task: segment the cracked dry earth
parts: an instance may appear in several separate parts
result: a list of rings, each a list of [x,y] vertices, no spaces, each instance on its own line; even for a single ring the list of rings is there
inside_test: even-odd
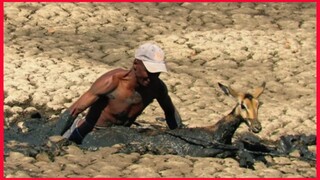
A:
[[[193,127],[212,125],[231,110],[235,103],[232,99],[223,95],[217,86],[218,82],[231,85],[235,90],[249,90],[266,80],[266,91],[259,99],[264,103],[259,112],[259,116],[263,129],[258,135],[261,139],[276,140],[282,135],[293,134],[316,134],[316,3],[4,3],[4,94],[5,130],[18,122],[23,129],[23,122],[37,111],[49,121],[55,121],[61,112],[68,107],[102,74],[117,67],[130,68],[135,50],[142,42],[155,41],[164,49],[170,73],[160,75],[168,87],[170,94],[186,125]],[[5,155],[4,168],[4,177],[316,177],[316,166],[292,157],[266,157],[271,166],[267,166],[261,162],[255,162],[255,170],[240,168],[238,162],[234,159],[184,157],[172,155],[128,154],[114,153],[119,146],[104,148],[94,152],[84,151],[71,144],[67,148],[67,154],[55,157],[55,161],[51,162],[47,156],[41,154],[34,158],[12,151]],[[136,121],[147,126],[151,124],[166,127],[165,123],[154,119],[164,115],[156,102],[153,102]],[[236,136],[248,130],[244,124],[236,133]],[[309,146],[311,150],[316,151],[316,146]]]

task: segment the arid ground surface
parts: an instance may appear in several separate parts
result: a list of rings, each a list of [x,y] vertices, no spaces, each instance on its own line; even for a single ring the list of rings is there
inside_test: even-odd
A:
[[[229,112],[236,102],[222,93],[217,84],[219,82],[230,85],[235,89],[244,91],[250,90],[266,81],[266,89],[259,99],[263,102],[258,115],[264,129],[257,135],[262,139],[277,140],[280,136],[288,134],[316,134],[316,3],[4,3],[5,20],[4,25],[4,96],[5,128],[10,128],[11,124],[22,122],[32,114],[38,112],[51,121],[55,121],[60,113],[88,89],[93,81],[107,71],[119,67],[127,69],[131,67],[135,49],[143,42],[150,41],[158,43],[164,50],[170,73],[160,75],[168,87],[170,94],[186,125],[193,127],[212,125]],[[117,147],[103,148],[95,152],[83,151],[72,144],[67,149],[69,153],[58,157],[52,163],[46,156],[29,157],[17,152],[11,152],[5,157],[4,168],[4,177],[316,177],[316,167],[296,158],[278,157],[266,157],[273,165],[267,166],[261,162],[255,163],[255,170],[240,168],[238,162],[233,159],[183,157],[171,155],[112,154]],[[147,126],[151,124],[166,127],[165,123],[154,119],[158,117],[163,117],[163,113],[157,102],[153,102],[136,121]],[[235,134],[248,131],[244,124]]]

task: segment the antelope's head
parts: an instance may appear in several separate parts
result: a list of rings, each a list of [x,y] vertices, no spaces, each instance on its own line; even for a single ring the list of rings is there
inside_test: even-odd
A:
[[[265,87],[265,82],[259,87],[255,88],[252,94],[250,93],[244,93],[238,92],[231,88],[226,86],[219,83],[218,83],[220,88],[221,88],[226,95],[231,96],[236,99],[238,103],[235,108],[234,115],[236,116],[240,116],[244,121],[249,128],[249,130],[255,133],[256,133],[260,132],[262,128],[260,123],[258,119],[258,113],[259,103],[258,98],[262,93]]]

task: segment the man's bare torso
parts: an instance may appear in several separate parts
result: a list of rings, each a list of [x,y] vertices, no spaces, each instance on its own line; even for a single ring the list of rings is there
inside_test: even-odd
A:
[[[99,96],[99,98],[91,107],[86,117],[86,121],[94,123],[96,127],[107,127],[113,124],[118,125],[123,125],[130,126],[134,121],[138,115],[140,115],[147,105],[150,104],[155,97],[156,91],[159,84],[158,82],[154,82],[150,84],[148,88],[140,86],[136,86],[136,84],[132,83],[132,79],[129,77],[127,75],[129,71],[119,69],[114,72],[114,74],[118,78],[117,85],[113,90],[105,94]],[[91,121],[94,121],[96,119],[96,123]],[[103,76],[101,80],[103,82]]]

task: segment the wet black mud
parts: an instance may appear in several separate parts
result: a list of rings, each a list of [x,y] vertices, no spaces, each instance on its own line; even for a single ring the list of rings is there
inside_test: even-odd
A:
[[[237,160],[241,167],[252,168],[256,161],[261,161],[268,165],[269,163],[264,157],[267,155],[279,157],[279,156],[290,157],[290,153],[297,150],[299,153],[298,159],[305,161],[313,165],[315,165],[316,155],[308,149],[308,146],[316,144],[316,136],[302,134],[281,136],[280,140],[267,142],[250,133],[245,133],[240,136],[231,144],[225,144],[217,142],[213,139],[213,135],[201,128],[188,128],[172,130],[159,130],[147,128],[135,127],[131,128],[118,126],[114,126],[106,129],[90,132],[79,147],[85,151],[96,151],[103,147],[110,147],[117,144],[123,144],[118,153],[132,153],[162,155],[169,154],[184,156],[205,157],[217,157],[222,158],[231,157]],[[20,152],[31,157],[35,157],[40,153],[47,153],[51,160],[54,161],[55,157],[66,154],[64,147],[75,144],[61,137],[54,141],[50,140],[54,136],[55,122],[48,122],[44,119],[33,118],[25,121],[23,125],[13,125],[12,127],[5,129],[5,157],[12,151]]]

